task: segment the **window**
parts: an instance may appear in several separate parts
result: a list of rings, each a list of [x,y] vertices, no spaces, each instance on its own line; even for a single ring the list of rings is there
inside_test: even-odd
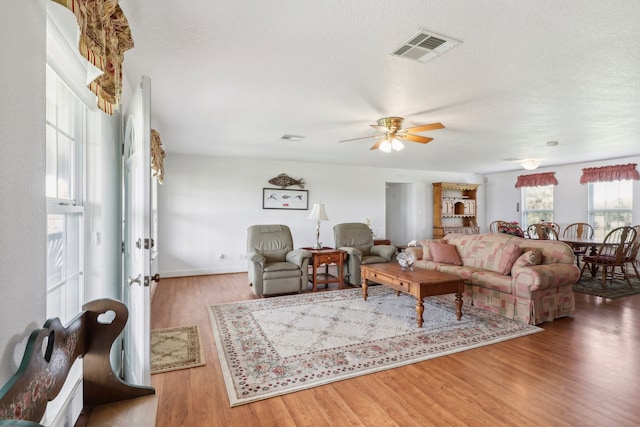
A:
[[[610,231],[618,227],[626,226],[630,226],[632,221],[633,193],[631,180],[624,180],[622,181],[600,182],[593,182],[588,184],[588,200],[589,222],[594,229],[594,237],[601,240]]]
[[[83,162],[84,106],[63,83],[51,68],[47,67],[46,98],[46,181],[47,215],[47,318],[59,317],[64,325],[81,311],[83,296],[83,252],[82,248],[83,236]]]
[[[554,220],[553,209],[553,193],[554,185],[547,185],[543,186],[521,187],[522,195],[522,227],[524,231],[529,225],[543,221],[551,222]]]

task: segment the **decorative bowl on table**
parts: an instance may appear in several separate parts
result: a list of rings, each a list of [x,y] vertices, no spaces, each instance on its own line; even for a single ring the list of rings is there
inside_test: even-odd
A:
[[[397,255],[397,261],[401,267],[403,271],[407,269],[408,269],[413,272],[413,264],[414,264],[416,260],[415,255],[411,252],[402,252]]]

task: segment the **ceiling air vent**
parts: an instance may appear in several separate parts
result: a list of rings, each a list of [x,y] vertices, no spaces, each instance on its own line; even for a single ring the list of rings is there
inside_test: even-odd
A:
[[[285,134],[280,138],[281,140],[290,141],[299,141],[303,139],[304,137],[305,136],[297,135]]]
[[[409,59],[425,63],[430,61],[452,48],[463,42],[448,37],[433,33],[421,30],[392,51],[392,55]]]

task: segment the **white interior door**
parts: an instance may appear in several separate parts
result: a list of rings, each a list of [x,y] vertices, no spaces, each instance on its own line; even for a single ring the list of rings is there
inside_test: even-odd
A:
[[[124,346],[123,365],[124,379],[133,384],[150,386],[150,297],[149,286],[151,279],[151,248],[153,244],[150,219],[151,203],[151,183],[150,148],[151,144],[150,125],[150,78],[143,77],[132,98],[124,117],[124,164],[123,168],[124,182],[124,219],[124,249],[123,264],[124,270],[123,299],[129,310],[129,319],[124,330]]]

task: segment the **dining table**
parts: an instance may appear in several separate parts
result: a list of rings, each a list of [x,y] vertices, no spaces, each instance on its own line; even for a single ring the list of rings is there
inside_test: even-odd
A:
[[[590,250],[588,255],[593,256],[597,255],[598,249],[602,245],[604,238],[592,238],[570,237],[560,237],[559,240],[569,245],[574,250],[586,247]],[[591,271],[592,277],[595,277],[598,269],[596,264],[591,264]],[[579,268],[580,266],[578,257],[576,257],[576,263]],[[581,272],[582,275],[582,269]]]
[[[560,237],[558,240],[568,244],[570,246],[575,249],[576,248],[588,247],[590,252],[589,255],[597,255],[597,248],[601,246],[603,242],[603,239],[593,238],[567,237]]]

